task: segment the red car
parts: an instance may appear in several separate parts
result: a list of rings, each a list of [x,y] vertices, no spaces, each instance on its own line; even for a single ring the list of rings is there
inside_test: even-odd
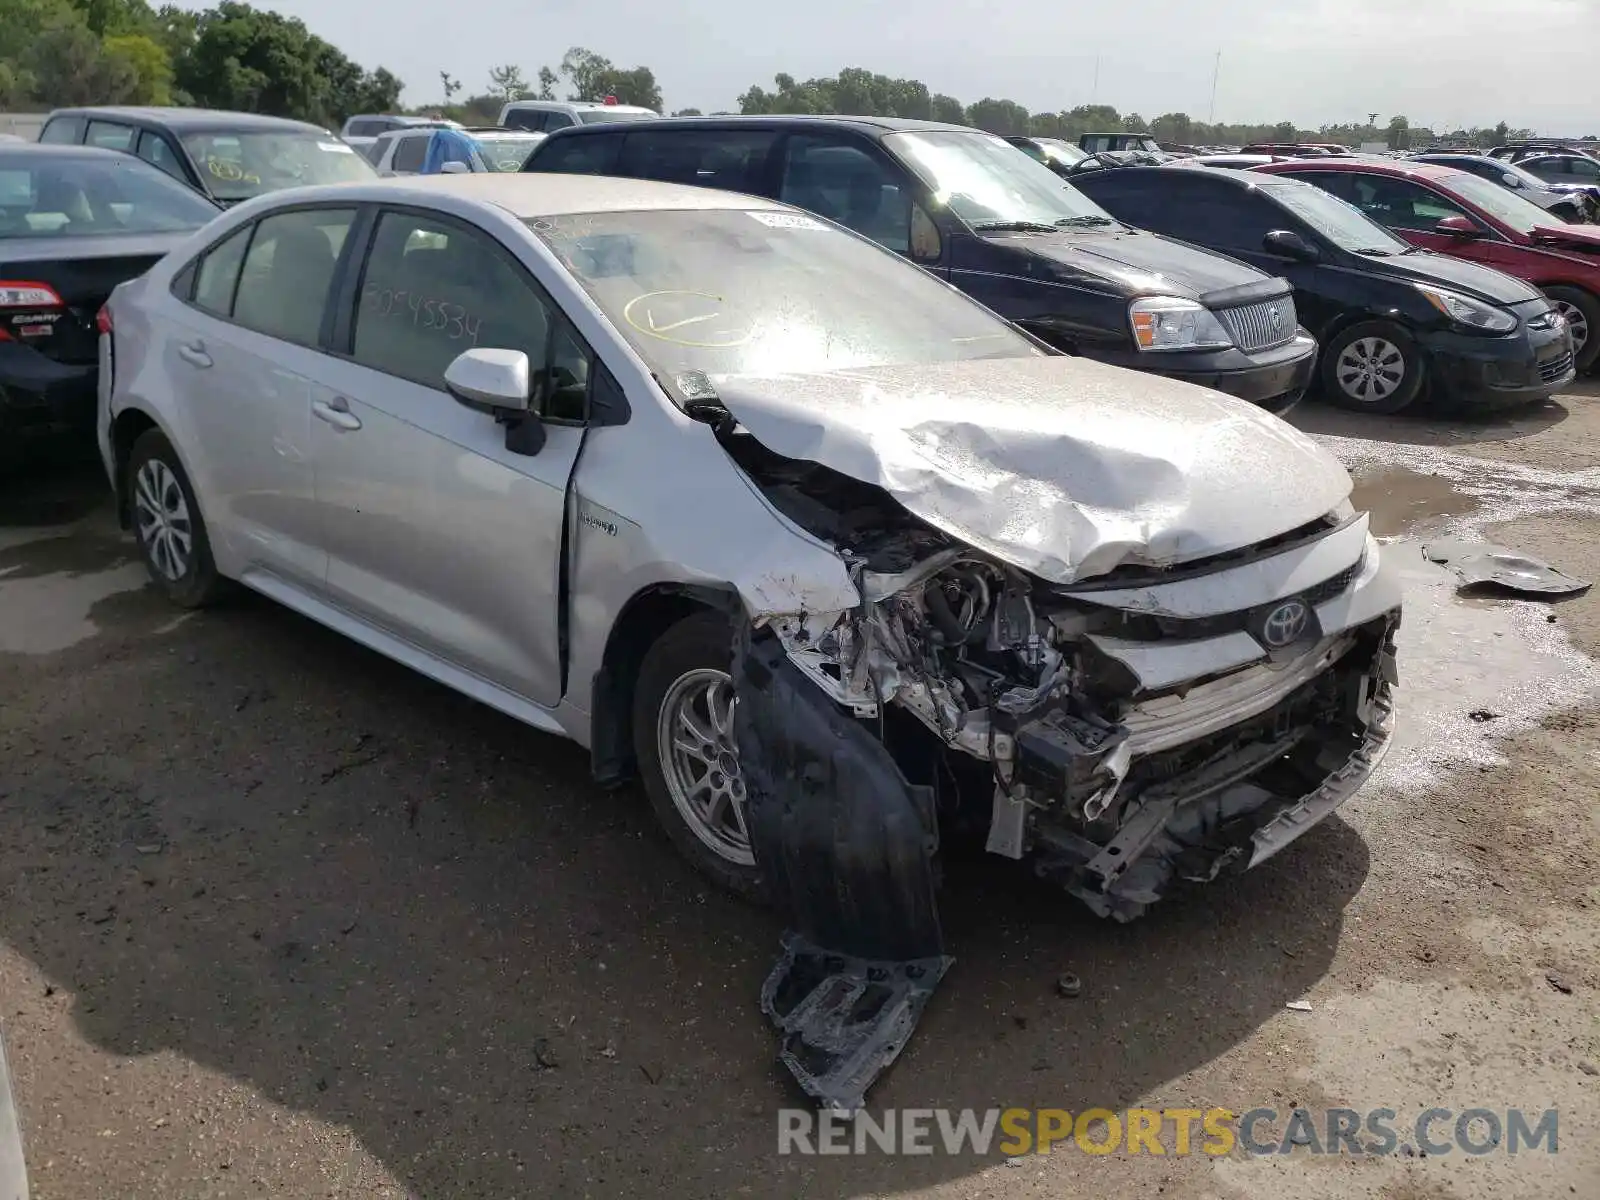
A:
[[[1349,202],[1373,220],[1417,247],[1495,267],[1540,288],[1562,313],[1572,334],[1577,370],[1586,372],[1600,357],[1600,226],[1566,224],[1512,191],[1483,178],[1443,166],[1344,159],[1320,159],[1266,164],[1251,169],[1308,181]]]

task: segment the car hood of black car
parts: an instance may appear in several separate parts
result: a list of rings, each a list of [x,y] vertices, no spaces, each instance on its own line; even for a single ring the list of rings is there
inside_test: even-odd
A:
[[[1537,298],[1539,294],[1532,286],[1502,271],[1466,260],[1421,250],[1409,253],[1363,259],[1377,272],[1416,283],[1429,284],[1462,292],[1497,305],[1513,305]]]
[[[1288,291],[1288,286],[1237,260],[1179,241],[1140,231],[1121,232],[1083,230],[1057,233],[980,233],[989,242],[1049,263],[1062,282],[1073,282],[1085,275],[1115,281],[1130,297],[1144,295],[1174,295],[1197,300],[1209,293],[1229,291],[1260,284],[1272,284],[1262,290],[1269,295]]]

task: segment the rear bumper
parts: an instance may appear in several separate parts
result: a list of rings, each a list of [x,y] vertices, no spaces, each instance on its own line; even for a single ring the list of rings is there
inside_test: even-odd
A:
[[[1097,352],[1092,355],[1102,361],[1211,388],[1280,414],[1292,407],[1312,382],[1317,348],[1315,339],[1303,331],[1287,344],[1268,350],[1249,354],[1236,348],[1218,351],[1185,352],[1170,354],[1127,351]]]
[[[1504,338],[1482,338],[1445,331],[1422,335],[1421,344],[1428,355],[1435,389],[1452,402],[1471,407],[1512,407],[1545,400],[1573,381],[1576,371],[1570,336],[1564,327],[1556,330],[1528,331]]]
[[[61,364],[28,347],[9,343],[0,343],[0,445],[10,449],[35,440],[92,435],[95,427],[97,403],[97,366],[93,364]]]

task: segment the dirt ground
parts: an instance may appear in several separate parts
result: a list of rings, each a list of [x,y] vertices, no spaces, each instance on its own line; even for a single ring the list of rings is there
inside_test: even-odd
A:
[[[1336,817],[1248,876],[1172,897],[1143,921],[1116,927],[996,860],[952,863],[941,905],[955,963],[905,1055],[869,1099],[873,1107],[1347,1108],[1559,1110],[1559,1153],[1371,1157],[1086,1155],[1066,1144],[1049,1155],[797,1158],[777,1155],[776,1109],[796,1103],[755,1000],[781,934],[774,917],[710,890],[675,857],[636,792],[603,793],[588,782],[585,757],[258,598],[183,617],[149,591],[92,468],[33,475],[0,493],[0,1015],[34,1195],[39,1200],[235,1197],[840,1196],[1096,1196],[1182,1200],[1453,1200],[1600,1194],[1600,592],[1557,604],[1461,598],[1417,546],[1441,532],[1491,538],[1600,580],[1600,387],[1592,382],[1540,410],[1484,424],[1419,417],[1357,420],[1308,403],[1294,415],[1347,462],[1407,574],[1400,740],[1377,779]],[[1066,971],[1082,978],[1080,998],[1056,994]]]

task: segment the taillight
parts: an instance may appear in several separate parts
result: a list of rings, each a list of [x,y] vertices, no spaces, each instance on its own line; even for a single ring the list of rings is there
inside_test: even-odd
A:
[[[110,334],[113,329],[113,320],[108,306],[102,306],[96,313],[96,327],[99,334]]]
[[[36,309],[65,307],[63,301],[53,287],[43,283],[28,281],[0,280],[0,309]]]

